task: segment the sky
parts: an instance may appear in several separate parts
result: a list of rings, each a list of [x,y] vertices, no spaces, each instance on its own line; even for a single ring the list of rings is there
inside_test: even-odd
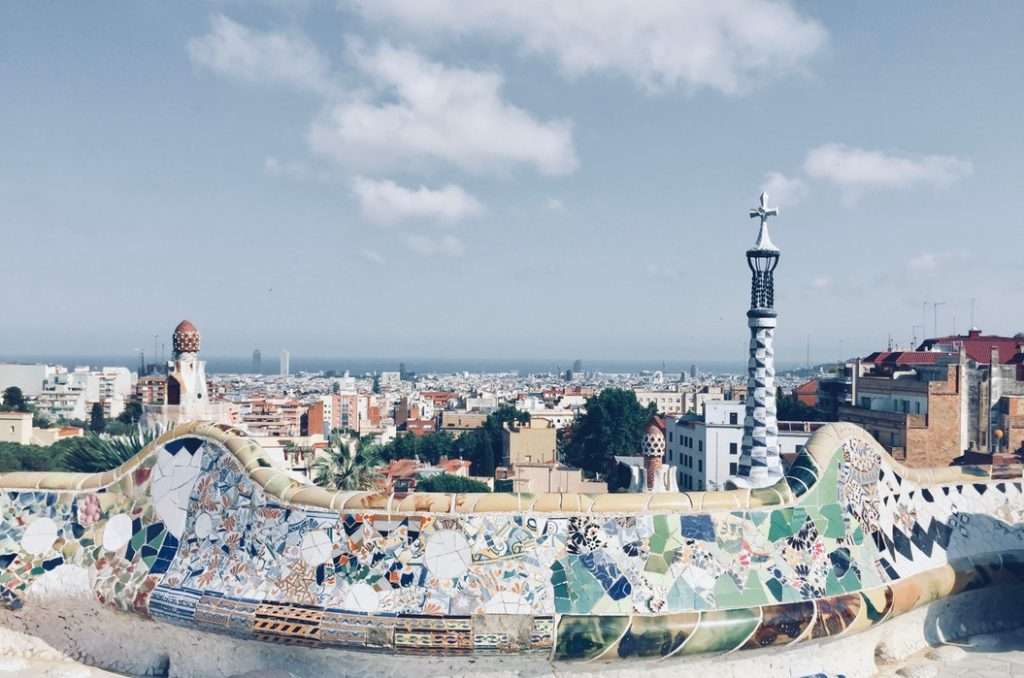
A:
[[[288,350],[295,356],[742,360],[746,355],[749,277],[744,256],[758,229],[747,213],[764,189],[781,212],[770,227],[782,255],[776,275],[777,359],[819,362],[910,342],[912,335],[965,331],[972,321],[988,333],[1024,331],[1021,314],[1024,162],[1024,3],[1003,2],[913,4],[625,0],[504,3],[496,0],[287,2],[2,3],[0,21],[0,355],[124,355],[190,318],[202,331],[204,353],[221,356]]]

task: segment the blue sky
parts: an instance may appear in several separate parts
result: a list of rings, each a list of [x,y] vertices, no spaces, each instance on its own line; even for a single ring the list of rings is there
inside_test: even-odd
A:
[[[939,332],[967,328],[973,298],[976,324],[993,333],[1024,330],[1015,302],[1021,295],[1024,51],[1024,6],[1019,3],[929,3],[927,7],[884,3],[666,2],[490,2],[368,0],[364,2],[4,4],[0,7],[0,263],[5,277],[0,355],[52,353],[124,354],[188,316],[204,331],[204,350],[219,356],[289,348],[293,355],[731,360],[745,355],[748,278],[743,253],[757,232],[746,213],[765,187],[781,210],[771,236],[784,252],[777,274],[780,360],[803,360],[808,335],[814,361],[883,348],[889,334],[907,343],[925,301],[940,300]]]

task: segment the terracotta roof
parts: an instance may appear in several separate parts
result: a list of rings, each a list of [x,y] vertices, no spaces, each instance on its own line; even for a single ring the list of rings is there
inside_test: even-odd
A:
[[[817,389],[818,383],[817,379],[811,379],[799,385],[794,391],[798,394],[803,394],[812,395],[817,393]]]
[[[439,461],[440,462],[436,465],[441,468],[447,473],[456,473],[464,468],[468,470],[471,464],[470,460],[454,459],[444,459]]]
[[[1024,344],[1024,339],[995,335],[983,335],[980,330],[972,330],[966,335],[951,335],[927,339],[922,343],[918,350],[927,349],[937,345],[952,345],[958,348],[962,345],[968,357],[980,364],[989,364],[991,357],[991,350],[995,347],[998,351],[999,361],[1002,365],[1009,363],[1019,351],[1019,347]]]
[[[414,477],[418,471],[420,464],[416,459],[398,459],[390,462],[384,471],[385,476],[390,477]]]
[[[956,359],[956,354],[946,352],[917,350],[919,351],[898,351],[892,352],[886,351],[874,352],[863,358],[862,362],[878,365],[931,365],[936,364],[942,359]]]

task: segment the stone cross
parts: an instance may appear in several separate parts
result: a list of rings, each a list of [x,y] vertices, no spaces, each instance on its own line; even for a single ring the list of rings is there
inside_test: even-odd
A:
[[[777,208],[767,208],[768,196],[767,192],[762,192],[760,196],[759,207],[750,210],[749,215],[752,218],[759,217],[761,222],[762,227],[764,227],[769,216],[777,216],[779,212]]]

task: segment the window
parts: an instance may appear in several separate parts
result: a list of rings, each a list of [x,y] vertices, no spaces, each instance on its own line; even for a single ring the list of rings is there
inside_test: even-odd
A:
[[[729,454],[731,455],[735,455],[738,453],[738,449],[737,443],[733,442],[729,444]]]
[[[698,452],[703,452],[703,441],[698,441]]]
[[[871,409],[871,398],[864,396],[860,398],[860,407],[866,409]]]
[[[668,439],[669,437],[669,442],[673,442],[673,433],[671,430],[669,433]]]
[[[703,472],[703,460],[699,459],[698,460],[698,472],[704,473]]]
[[[729,471],[730,475],[736,475],[738,470],[737,467],[737,463],[734,462],[729,464]]]
[[[738,415],[736,412],[733,412],[729,413],[729,424],[732,425],[737,425],[738,423]]]

